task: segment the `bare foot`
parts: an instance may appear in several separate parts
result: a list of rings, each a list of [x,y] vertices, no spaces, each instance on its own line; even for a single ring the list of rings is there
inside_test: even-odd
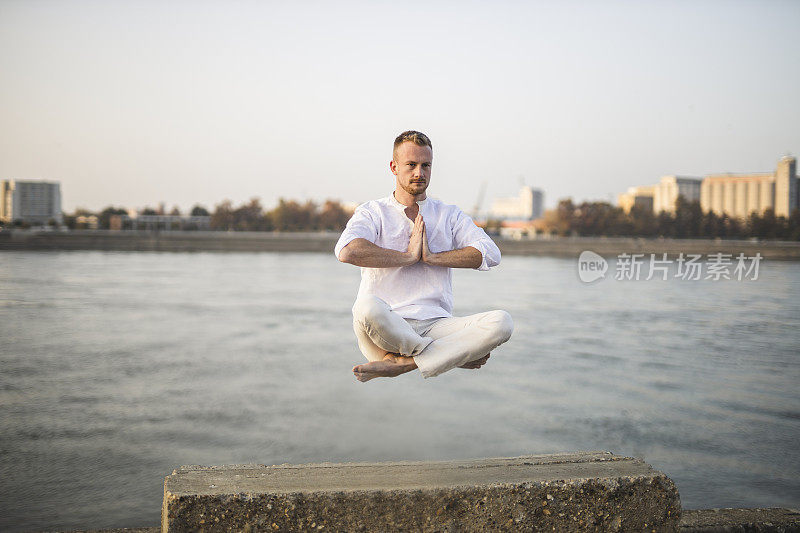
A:
[[[354,366],[352,370],[356,378],[361,382],[365,382],[377,377],[394,377],[410,371],[417,368],[413,358],[401,356],[398,354],[387,353],[382,360],[369,362],[364,364]]]
[[[488,360],[491,354],[487,354],[487,355],[479,359],[471,361],[460,366],[459,368],[472,369],[477,369],[484,365]]]

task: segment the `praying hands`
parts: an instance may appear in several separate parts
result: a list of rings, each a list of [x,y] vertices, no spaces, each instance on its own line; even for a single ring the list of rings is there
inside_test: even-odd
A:
[[[474,247],[470,246],[458,249],[435,253],[430,250],[424,220],[421,214],[417,214],[409,239],[409,243],[406,252],[399,252],[395,250],[380,247],[365,239],[361,238],[355,239],[343,248],[339,256],[341,261],[362,267],[369,267],[380,268],[410,266],[420,262],[436,266],[456,268],[477,268],[481,266],[483,259],[481,252]]]

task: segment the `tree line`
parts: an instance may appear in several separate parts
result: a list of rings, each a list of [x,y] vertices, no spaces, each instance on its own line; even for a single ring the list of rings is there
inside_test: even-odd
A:
[[[718,215],[711,211],[703,212],[698,201],[688,201],[682,196],[678,196],[675,211],[656,214],[652,210],[636,205],[627,213],[621,208],[606,202],[585,202],[575,205],[571,199],[562,199],[556,209],[548,210],[536,226],[539,230],[561,236],[608,236],[631,237],[705,238],[752,238],[800,241],[800,209],[793,210],[789,217],[776,216],[773,209],[767,209],[762,214],[752,213],[744,220],[724,214]],[[212,213],[200,205],[195,205],[187,214],[193,216],[209,216],[211,230],[226,231],[342,231],[353,212],[333,199],[320,204],[310,201],[301,202],[283,199],[272,210],[265,210],[257,197],[253,199],[236,207],[229,199],[217,204]],[[87,228],[86,217],[97,217],[97,228],[109,229],[112,216],[128,214],[126,209],[110,206],[96,213],[85,209],[78,209],[72,214],[64,214],[64,225],[71,229]],[[139,215],[183,215],[176,206],[169,212],[148,207],[140,211]],[[500,229],[501,221],[489,220],[486,224],[487,231],[494,232]]]
[[[265,210],[258,198],[253,198],[248,202],[236,206],[228,199],[215,206],[213,213],[201,205],[196,205],[186,214],[192,216],[209,216],[211,230],[224,231],[342,231],[353,212],[336,200],[327,200],[320,205],[312,201],[300,202],[293,200],[280,199],[278,205],[270,210]],[[110,229],[112,215],[125,215],[129,212],[122,208],[110,206],[96,213],[85,209],[77,209],[73,214],[64,214],[64,225],[71,229],[82,229],[88,226],[87,218],[97,217],[97,228],[102,229]],[[139,215],[162,215],[183,216],[180,210],[177,206],[168,212],[148,207],[139,211]]]
[[[569,199],[561,200],[556,209],[547,211],[539,228],[558,235],[642,237],[695,238],[753,238],[800,241],[800,209],[794,209],[788,218],[783,216],[776,217],[773,209],[767,209],[762,214],[752,213],[744,220],[726,215],[718,215],[712,211],[703,212],[698,201],[688,201],[682,196],[678,196],[674,213],[662,212],[655,214],[652,209],[634,206],[629,213],[606,202],[586,202],[576,205]]]
[[[258,198],[252,198],[250,202],[234,208],[231,202],[227,200],[216,206],[214,213],[209,216],[212,229],[227,231],[342,231],[352,214],[352,210],[346,208],[337,201],[327,200],[320,206],[310,200],[303,203],[292,200],[280,199],[278,205],[270,211],[264,211]]]

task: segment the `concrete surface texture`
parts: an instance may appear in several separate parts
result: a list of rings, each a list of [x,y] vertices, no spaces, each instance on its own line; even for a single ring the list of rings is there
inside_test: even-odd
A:
[[[578,453],[460,461],[278,465],[184,466],[165,479],[161,531],[426,531],[677,531],[680,517],[680,501],[674,482],[639,459],[616,456],[607,452],[584,452]]]
[[[719,509],[683,510],[679,524],[678,533],[789,533],[800,532],[800,511],[781,508],[769,508],[765,509]],[[161,528],[156,526],[144,528],[130,528],[95,530],[85,530],[74,531],[70,533],[161,533]]]

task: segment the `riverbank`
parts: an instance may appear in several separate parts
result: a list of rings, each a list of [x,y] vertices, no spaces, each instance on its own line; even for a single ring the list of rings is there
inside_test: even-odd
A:
[[[332,232],[294,232],[290,233],[270,232],[154,232],[88,230],[63,232],[53,231],[6,231],[0,231],[0,251],[13,250],[89,250],[122,251],[209,252],[304,252],[331,253],[340,234]],[[567,237],[547,239],[505,239],[493,237],[504,255],[538,255],[562,257],[575,257],[587,249],[606,257],[612,257],[623,253],[666,254],[672,258],[681,253],[706,255],[721,252],[737,256],[740,252],[751,258],[758,252],[766,260],[800,260],[800,242],[708,239],[659,239],[604,237]]]

